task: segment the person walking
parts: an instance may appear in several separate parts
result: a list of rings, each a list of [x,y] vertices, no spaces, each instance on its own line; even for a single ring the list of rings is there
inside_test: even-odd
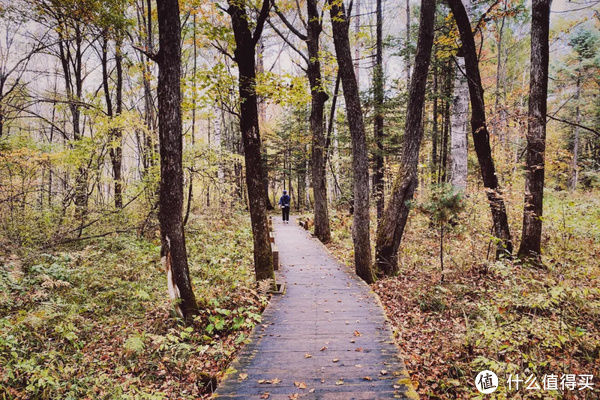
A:
[[[283,194],[280,198],[278,203],[282,210],[282,219],[284,223],[289,223],[290,203],[290,196],[288,195],[286,189],[285,191],[284,189]]]

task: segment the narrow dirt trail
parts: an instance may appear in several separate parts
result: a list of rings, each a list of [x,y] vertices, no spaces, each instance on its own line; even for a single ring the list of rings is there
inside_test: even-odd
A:
[[[274,297],[263,315],[262,323],[258,325],[251,337],[251,343],[246,346],[232,365],[232,371],[218,388],[215,397],[225,399],[410,399],[417,398],[393,340],[381,306],[368,286],[347,267],[340,264],[320,242],[296,224],[294,217],[288,225],[273,217],[276,242],[279,249],[281,265],[277,280],[286,282],[286,291],[284,295]]]

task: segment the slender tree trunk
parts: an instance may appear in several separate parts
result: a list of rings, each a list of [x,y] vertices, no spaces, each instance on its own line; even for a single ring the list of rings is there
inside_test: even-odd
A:
[[[496,76],[495,89],[495,99],[494,112],[496,120],[494,122],[494,132],[499,139],[501,143],[505,143],[504,120],[504,113],[500,111],[500,89],[504,84],[502,77],[503,69],[502,62],[503,40],[504,26],[506,17],[504,14],[500,21],[497,40]],[[506,1],[504,1],[504,11],[506,11]],[[504,105],[501,109],[505,109]]]
[[[571,165],[571,175],[569,183],[569,191],[575,191],[577,186],[578,180],[578,169],[579,147],[579,137],[580,131],[579,126],[575,126],[574,130],[573,145],[573,155]],[[581,120],[580,104],[581,82],[581,65],[579,65],[577,73],[576,88],[576,92],[573,100],[575,101],[576,105],[576,124],[580,126]]]
[[[372,268],[370,237],[369,227],[370,223],[369,208],[369,188],[368,155],[362,110],[360,102],[358,85],[352,64],[352,57],[348,35],[348,20],[343,5],[334,0],[329,0],[335,49],[346,104],[347,118],[352,139],[353,165],[353,181],[354,207],[352,233],[354,245],[354,257],[356,274],[368,283],[372,283],[374,279]]]
[[[254,86],[256,81],[255,48],[258,38],[251,33],[244,2],[229,0],[229,6],[227,11],[231,17],[236,47],[234,55],[239,71],[239,92],[241,101],[240,110],[240,129],[242,134],[246,171],[246,179],[254,245],[254,252],[255,274],[257,281],[275,278],[274,274],[267,221],[267,210],[264,183],[266,178],[261,150],[261,140],[259,128],[257,98]],[[266,7],[264,1],[261,16]],[[263,26],[259,24],[261,31]]]
[[[409,52],[410,46],[410,42],[411,34],[410,36],[411,21],[411,17],[410,0],[406,0],[406,39],[405,37],[406,43],[406,50],[405,59],[407,78],[407,84],[411,83],[411,63],[410,50]]]
[[[267,210],[273,210],[274,208],[269,198],[269,189],[268,166],[268,156],[267,147],[263,145],[262,148],[263,168],[265,172],[263,186],[264,184],[265,205],[266,203]],[[262,38],[260,38],[257,43],[256,49],[256,71],[260,74],[264,73],[264,44]],[[266,124],[266,106],[263,98],[257,98],[259,121],[259,129]]]
[[[443,123],[442,128],[442,137],[440,161],[440,169],[439,178],[441,184],[447,182],[448,147],[448,143],[450,132],[450,103],[448,99],[451,95],[452,85],[451,73],[452,69],[450,64],[448,64],[443,68],[444,74],[444,89],[443,110],[442,119]]]
[[[435,13],[435,0],[421,0],[420,22],[414,72],[411,79],[401,163],[391,194],[377,233],[376,248],[376,263],[378,272],[384,275],[394,275],[398,272],[397,254],[410,209],[409,203],[412,199],[418,182],[417,175],[417,168],[420,148],[423,134],[422,123],[427,77],[430,63],[433,40],[433,29]]]
[[[439,68],[435,64],[432,66],[433,78],[433,95],[432,118],[432,159],[431,172],[432,176],[431,182],[435,184],[438,180],[438,171],[439,167],[438,152],[439,151],[438,146],[438,88],[438,72]]]
[[[192,149],[194,149],[195,143],[196,117],[196,103],[197,89],[196,85],[197,63],[197,40],[196,36],[197,24],[197,17],[194,13],[192,24],[193,34],[192,32],[193,47],[193,51],[192,55],[193,59],[192,64],[192,109],[191,134],[191,141]],[[184,226],[186,226],[188,222],[191,210],[193,199],[193,187],[194,173],[191,168],[189,172],[189,180],[187,202],[184,220],[183,221]],[[207,208],[210,208],[210,184],[208,183],[206,192]],[[209,121],[208,130],[208,146],[210,150],[210,123]]]
[[[491,210],[495,235],[499,240],[496,253],[496,257],[512,253],[513,248],[504,200],[499,185],[491,152],[489,133],[487,129],[483,91],[479,69],[477,52],[470,22],[464,6],[460,0],[447,0],[454,16],[459,30],[464,54],[471,104],[471,127],[475,149],[479,163],[483,180]]]
[[[382,0],[377,0],[376,9],[376,49],[375,66],[373,75],[374,97],[374,133],[376,145],[375,157],[375,170],[373,176],[373,184],[376,201],[377,217],[378,224],[382,217],[384,209],[384,147],[384,115],[383,117],[384,87],[383,54],[383,21]]]
[[[156,58],[159,66],[158,88],[159,116],[160,160],[161,179],[160,184],[159,217],[162,247],[161,258],[166,271],[170,296],[176,302],[175,307],[180,315],[189,321],[197,314],[198,309],[189,274],[185,238],[182,219],[183,203],[183,184],[182,151],[183,147],[181,98],[181,30],[178,0],[157,0],[157,7],[159,30],[159,52]]]
[[[549,24],[551,0],[532,0],[531,54],[531,64],[526,158],[526,175],[522,238],[518,253],[518,257],[532,259],[539,262],[541,255],[541,243],[544,183],[547,102],[548,80],[549,46]]]
[[[452,104],[451,119],[450,155],[451,163],[451,183],[455,191],[464,192],[467,186],[467,164],[468,136],[467,132],[468,126],[469,90],[467,80],[464,74],[465,69],[463,56],[456,57],[457,66],[454,70],[454,92]]]
[[[308,19],[307,32],[308,65],[307,74],[309,79],[311,90],[310,128],[312,133],[312,182],[314,198],[314,210],[315,236],[324,243],[330,242],[331,236],[328,211],[325,156],[326,140],[324,133],[324,106],[328,98],[323,85],[321,74],[319,46],[319,37],[322,30],[322,23],[318,9],[316,0],[307,0],[307,15]]]

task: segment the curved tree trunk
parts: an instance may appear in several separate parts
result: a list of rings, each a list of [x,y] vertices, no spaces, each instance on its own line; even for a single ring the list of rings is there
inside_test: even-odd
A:
[[[433,31],[435,11],[435,0],[422,0],[416,58],[411,80],[401,164],[393,186],[391,197],[385,210],[377,232],[376,249],[376,264],[378,273],[385,275],[393,275],[398,271],[397,254],[410,209],[409,203],[412,199],[417,185],[417,167],[420,148],[423,134],[422,119],[427,77],[430,63],[433,40]]]
[[[513,248],[505,205],[499,185],[490,146],[489,134],[486,123],[485,107],[477,54],[472,28],[464,6],[460,0],[447,0],[454,16],[460,33],[462,49],[465,59],[466,73],[468,81],[471,105],[471,127],[475,149],[479,163],[483,180],[491,210],[495,236],[499,239],[495,258],[512,253]]]
[[[160,164],[161,177],[160,184],[159,217],[162,244],[161,257],[166,270],[170,295],[177,302],[175,306],[182,317],[189,321],[199,311],[193,291],[189,274],[185,238],[182,219],[183,201],[183,184],[182,151],[183,145],[181,103],[181,30],[178,0],[157,0],[157,6],[159,29],[159,52],[156,57],[159,67],[158,87]]]
[[[541,244],[545,159],[546,125],[549,53],[549,24],[551,0],[532,0],[531,54],[531,65],[529,99],[526,165],[525,200],[523,216],[523,231],[518,256],[539,262],[541,255]]]
[[[329,0],[335,49],[346,105],[347,119],[352,140],[353,164],[353,182],[354,204],[352,233],[353,239],[355,268],[357,275],[368,283],[372,283],[374,279],[372,268],[370,237],[369,227],[370,223],[369,206],[369,186],[368,155],[362,110],[360,102],[358,86],[352,63],[352,58],[348,34],[348,20],[343,5],[333,0]]]
[[[261,149],[261,141],[259,127],[257,96],[255,90],[256,73],[255,56],[255,48],[269,8],[268,0],[265,0],[259,18],[263,20],[258,22],[254,36],[250,30],[244,1],[234,0],[229,0],[229,7],[227,11],[231,17],[236,47],[234,55],[239,71],[238,85],[241,102],[240,107],[240,129],[242,134],[246,171],[246,180],[253,235],[255,274],[257,281],[275,278],[273,266],[267,221],[267,209],[264,183],[266,178]]]

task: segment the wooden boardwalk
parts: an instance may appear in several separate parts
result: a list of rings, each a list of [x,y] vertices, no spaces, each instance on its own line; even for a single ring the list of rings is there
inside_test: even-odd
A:
[[[337,262],[320,242],[295,223],[294,218],[287,225],[274,217],[274,229],[281,265],[277,280],[286,282],[286,294],[275,296],[263,314],[263,319],[251,336],[251,342],[242,351],[214,396],[220,399],[390,399],[413,399],[417,398],[393,340],[381,306],[368,286],[347,267]]]

